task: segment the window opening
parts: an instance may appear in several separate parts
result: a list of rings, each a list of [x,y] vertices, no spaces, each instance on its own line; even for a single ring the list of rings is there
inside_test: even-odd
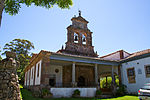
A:
[[[78,43],[79,38],[78,40],[78,34],[76,33],[74,33],[74,42],[77,43]]]

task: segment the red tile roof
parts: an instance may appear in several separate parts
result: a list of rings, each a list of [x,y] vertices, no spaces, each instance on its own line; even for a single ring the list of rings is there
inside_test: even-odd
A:
[[[131,55],[126,58],[127,59],[131,58],[145,54],[150,53],[150,49],[146,49],[146,50],[139,51],[131,54]]]

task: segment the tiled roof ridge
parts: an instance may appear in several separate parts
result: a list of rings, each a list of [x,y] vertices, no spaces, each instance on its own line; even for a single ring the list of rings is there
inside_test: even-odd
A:
[[[127,52],[122,49],[117,51],[116,51],[106,55],[100,57],[98,58],[103,58],[114,54],[122,51],[123,52],[130,54],[130,53]]]
[[[129,57],[133,56],[133,57],[141,55],[148,53],[150,53],[150,49],[146,49],[144,50],[138,51],[131,54]],[[141,54],[140,55],[140,53],[141,53]],[[127,58],[128,58],[128,57],[127,56]]]
[[[148,53],[150,53],[150,49],[143,50],[139,51],[136,52],[131,54],[121,49],[122,50],[119,50],[115,52],[105,55],[106,56],[105,57],[116,53],[122,51],[127,53],[130,54],[129,56],[123,59],[119,60],[106,60],[109,61],[121,61],[125,60],[138,56]],[[79,55],[75,55],[69,54],[58,52],[53,52],[45,50],[42,50],[37,54],[36,55],[34,58],[34,59],[32,59],[33,61],[41,52],[50,53],[57,54],[69,56],[80,57],[90,58],[102,60],[104,59],[101,59],[105,56],[100,57],[91,57]],[[140,53],[141,53],[141,54],[140,55]]]
[[[127,60],[132,58],[146,54],[150,53],[150,49],[147,49],[139,51],[133,53],[129,56],[124,59],[120,60],[121,61]]]
[[[144,49],[146,50],[141,50],[133,53],[131,54],[140,53],[146,51],[148,51],[149,54],[150,50],[150,49]]]
[[[67,56],[78,57],[82,57],[87,58],[100,60],[107,61],[115,61],[113,60],[109,60],[99,59],[99,57],[91,57],[87,56],[77,55],[70,54],[58,52],[52,52],[44,50],[41,50],[41,52],[51,53],[54,54],[58,54]]]

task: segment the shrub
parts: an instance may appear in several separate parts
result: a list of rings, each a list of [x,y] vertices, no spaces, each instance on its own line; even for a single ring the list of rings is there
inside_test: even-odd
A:
[[[117,90],[116,93],[117,96],[121,96],[125,95],[127,91],[126,90],[126,86],[122,84],[123,85],[119,85]]]
[[[107,87],[106,86],[106,78],[102,78],[101,81],[100,85],[102,85],[99,87],[103,88],[111,88],[112,77],[111,79],[111,77],[107,77]]]
[[[74,97],[77,96],[80,96],[80,92],[77,88],[76,91],[75,89],[72,96]]]
[[[42,89],[42,96],[52,95],[52,93],[47,89]]]
[[[102,88],[111,88],[112,80],[112,78],[111,77],[107,77],[107,87],[106,84],[106,77],[102,78],[101,77],[100,83],[101,81],[100,86]],[[119,80],[118,76],[115,76],[116,82],[115,80],[117,87],[119,84]]]
[[[100,90],[96,90],[96,95],[101,95],[102,93],[102,91]]]
[[[46,89],[42,89],[42,95],[48,95],[49,93],[50,92]]]
[[[34,97],[41,97],[41,95],[40,91],[36,91],[32,92]]]

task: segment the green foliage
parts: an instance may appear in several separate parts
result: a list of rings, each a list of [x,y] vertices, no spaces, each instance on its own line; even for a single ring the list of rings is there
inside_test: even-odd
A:
[[[102,93],[102,91],[100,90],[96,90],[96,95],[101,95]]]
[[[116,94],[117,96],[121,96],[125,95],[127,91],[126,90],[126,86],[122,84],[123,85],[120,85],[116,88],[118,88]]]
[[[1,54],[0,56],[0,60],[2,60]],[[1,49],[0,51],[1,53]]]
[[[1,54],[0,56],[0,60],[2,60]]]
[[[47,89],[42,89],[42,96],[45,96],[51,94],[52,96],[52,93]]]
[[[101,77],[100,83],[101,81],[100,86],[102,88],[111,88],[112,77],[111,79],[111,77],[107,77],[107,87],[106,84],[106,77],[102,78]],[[118,76],[114,77],[116,78],[116,82],[115,80],[117,87],[119,84],[119,80]]]
[[[106,78],[101,78],[101,82],[100,80],[101,84],[100,82],[101,88],[110,88],[111,86],[112,78],[111,77],[107,77],[107,87],[106,84]]]
[[[54,5],[58,5],[58,7],[63,8],[61,9],[68,8],[73,4],[72,0],[5,0],[5,8],[4,8],[6,13],[10,13],[8,14],[13,15],[18,14],[20,7],[21,9],[21,4],[24,4],[28,7],[32,5],[33,3],[33,5],[42,7],[46,8],[50,8],[54,6]]]
[[[20,62],[20,66],[17,71],[19,78],[20,81],[21,79],[23,84],[24,77],[24,73],[23,71],[25,67],[29,64],[29,59],[32,57],[30,56],[31,54],[29,51],[33,49],[34,49],[34,47],[33,43],[30,42],[30,41],[22,39],[15,39],[10,42],[5,44],[4,49],[3,47],[4,53],[3,53],[4,55],[6,51],[11,51],[16,53],[16,59]]]
[[[74,91],[73,96],[75,96],[80,95],[80,91],[77,89],[75,90]]]

